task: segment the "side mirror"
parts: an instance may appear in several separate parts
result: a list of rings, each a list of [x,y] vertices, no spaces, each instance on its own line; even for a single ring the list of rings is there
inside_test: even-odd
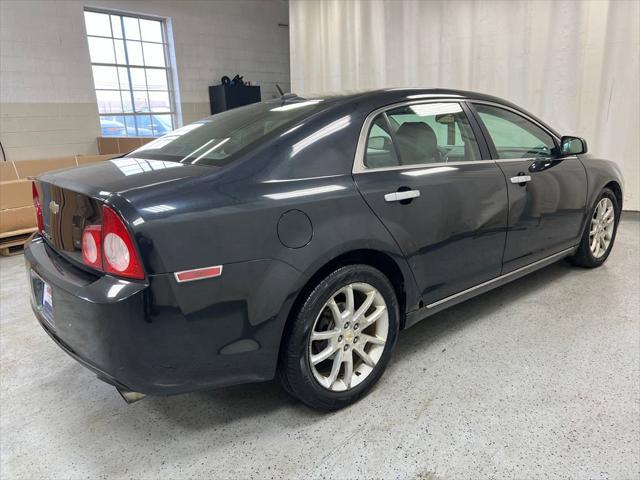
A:
[[[583,138],[571,136],[563,136],[561,139],[561,156],[566,156],[577,155],[587,153],[587,143]]]

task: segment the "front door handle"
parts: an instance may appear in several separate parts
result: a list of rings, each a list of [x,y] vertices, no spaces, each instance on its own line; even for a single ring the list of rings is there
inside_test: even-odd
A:
[[[530,181],[531,181],[531,176],[527,175],[519,175],[510,178],[511,183],[516,184],[524,184]]]
[[[385,201],[390,202],[402,201],[409,200],[416,198],[420,196],[420,190],[404,190],[406,191],[401,191],[389,193],[384,195]]]

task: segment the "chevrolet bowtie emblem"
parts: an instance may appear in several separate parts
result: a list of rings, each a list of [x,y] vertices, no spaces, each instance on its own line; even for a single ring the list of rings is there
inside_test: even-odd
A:
[[[59,211],[59,204],[52,200],[49,204],[49,208],[50,210],[53,214],[57,214]]]

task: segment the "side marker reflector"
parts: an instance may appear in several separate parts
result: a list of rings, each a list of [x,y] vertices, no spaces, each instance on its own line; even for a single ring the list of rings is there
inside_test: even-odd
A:
[[[175,278],[178,283],[180,283],[221,276],[223,267],[221,264],[217,266],[213,266],[190,270],[183,271],[174,273]]]

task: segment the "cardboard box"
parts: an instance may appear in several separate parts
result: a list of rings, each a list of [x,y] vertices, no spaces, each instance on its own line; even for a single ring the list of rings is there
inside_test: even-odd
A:
[[[6,233],[29,228],[36,226],[35,208],[32,205],[15,208],[0,210],[0,232],[1,236],[5,236]]]
[[[73,167],[110,159],[122,155],[117,154],[101,155],[70,156],[46,159],[28,160],[0,163],[0,238],[4,238],[25,233],[25,229],[32,229],[36,227],[35,211],[32,202],[32,191],[31,182],[27,177],[36,176],[49,171]]]
[[[115,154],[120,153],[119,148],[118,142],[118,138],[114,137],[97,137],[98,148],[99,154]]]
[[[50,171],[77,166],[75,156],[65,156],[67,157],[62,157],[34,160],[25,160],[13,162],[17,170],[19,178],[24,179],[30,176],[35,176],[45,172]]]
[[[123,154],[117,154],[95,155],[80,155],[76,156],[76,162],[78,166],[95,162],[108,160],[114,158],[118,157]]]
[[[18,173],[14,164],[14,162],[6,161],[2,161],[4,162],[0,162],[0,182],[16,180],[19,178]]]
[[[125,154],[130,152],[156,139],[155,137],[97,137],[98,149],[100,154],[117,154],[115,153]]]
[[[0,211],[7,209],[27,206],[31,206],[33,204],[32,193],[32,182],[25,179],[17,180],[4,182],[0,182]]]

